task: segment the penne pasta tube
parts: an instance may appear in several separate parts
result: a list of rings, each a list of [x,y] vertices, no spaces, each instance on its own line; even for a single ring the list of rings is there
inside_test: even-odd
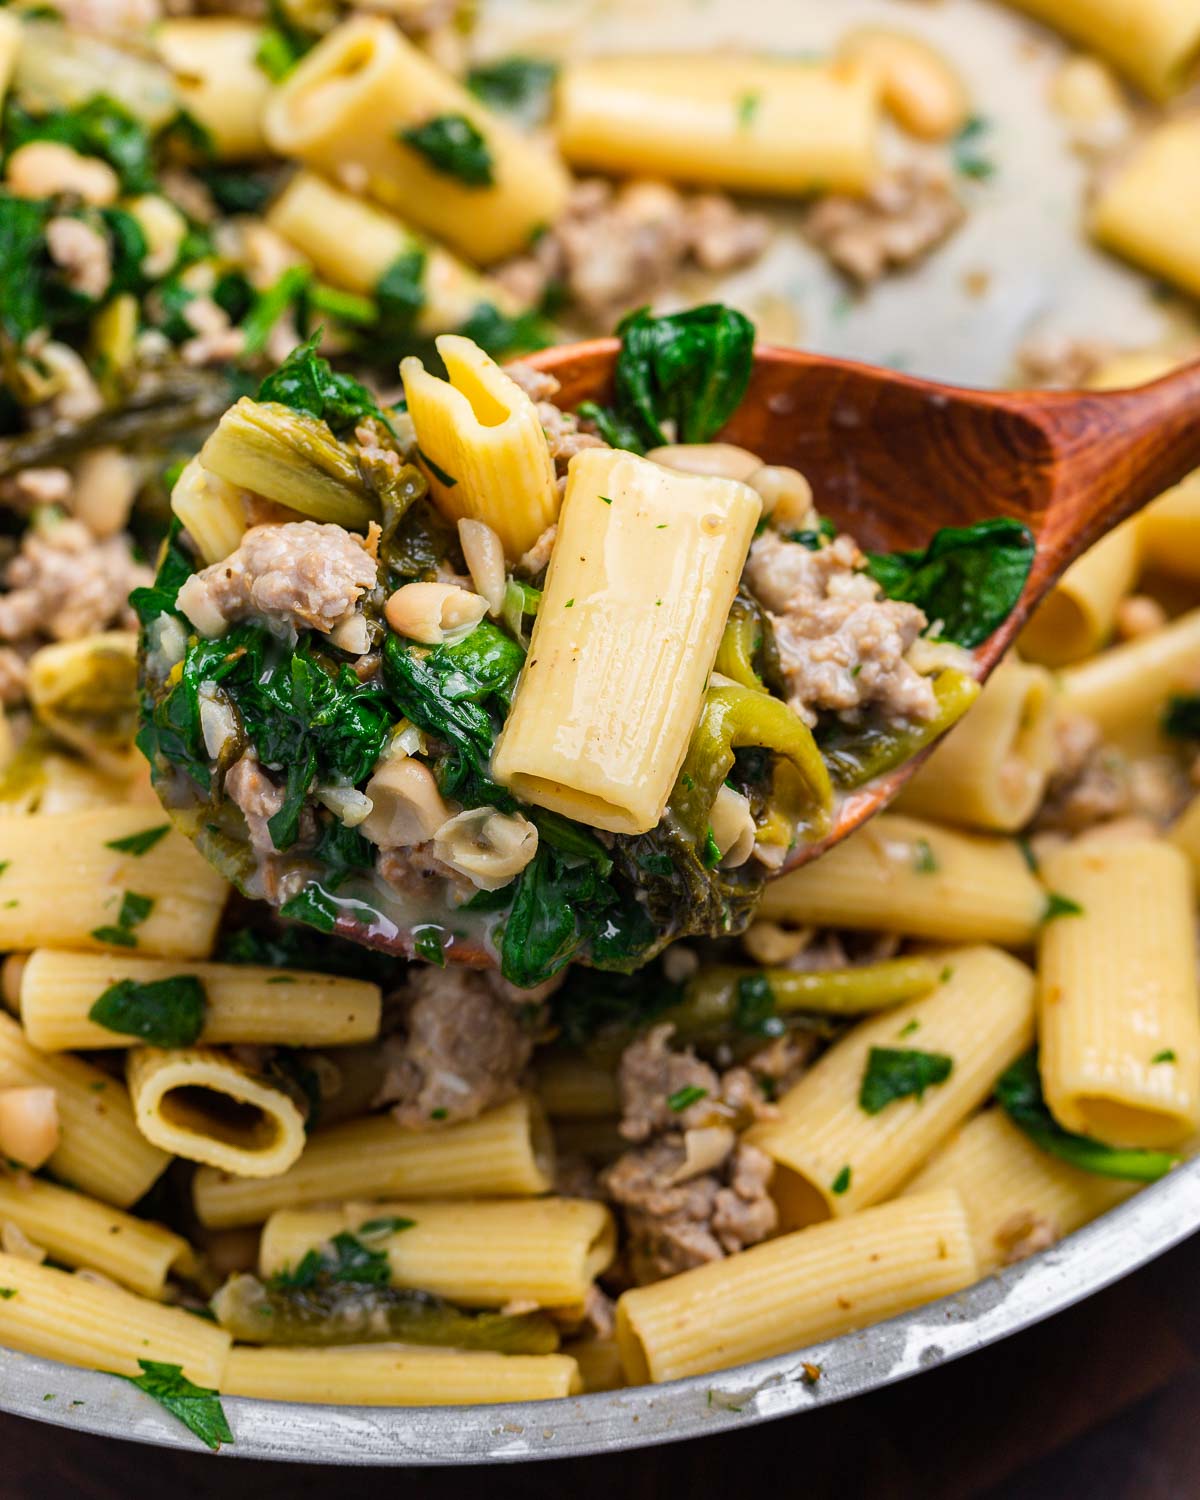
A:
[[[521,556],[556,521],[559,505],[554,465],[536,407],[530,397],[488,355],[468,338],[447,333],[435,341],[450,378],[446,381],[426,371],[420,359],[411,356],[401,361],[401,373],[417,443],[417,456],[429,480],[431,499],[450,520],[475,519],[488,524],[498,535],[510,560]]]
[[[619,1096],[615,1073],[580,1055],[549,1056],[537,1064],[536,1090],[542,1106],[551,1118],[605,1118],[619,1114]]]
[[[1090,49],[1100,53],[1151,96],[1161,101],[1184,86],[1200,55],[1200,13],[1186,0],[1009,0],[1020,8]]]
[[[348,169],[365,174],[367,195],[411,217],[418,226],[484,265],[522,251],[538,229],[557,221],[566,205],[570,179],[558,159],[483,107],[469,91],[440,69],[382,16],[356,15],[327,34],[275,91],[263,117],[266,136],[276,152],[331,174]]]
[[[29,1045],[16,1021],[0,1013],[0,1087],[47,1087],[55,1089],[61,1141],[46,1166],[55,1177],[118,1207],[127,1208],[143,1196],[166,1168],[170,1157],[139,1134],[127,1090],[121,1082],[77,1057],[44,1055]]]
[[[13,1223],[54,1261],[72,1268],[86,1267],[107,1276],[145,1297],[161,1300],[169,1272],[190,1265],[193,1252],[185,1239],[159,1224],[132,1216],[95,1199],[40,1179],[0,1176],[0,1224]]]
[[[31,955],[22,975],[21,1012],[26,1035],[42,1051],[128,1047],[146,1039],[135,1032],[112,1029],[89,1015],[94,1005],[114,987],[158,986],[182,976],[194,978],[203,989],[203,1026],[196,1040],[204,1044],[285,1044],[292,1047],[337,1046],[372,1039],[378,1034],[382,995],[377,984],[323,974],[234,964],[192,963],[110,954],[96,955],[41,949]],[[161,1003],[170,1004],[169,993]]]
[[[1158,724],[1170,693],[1178,691],[1195,691],[1200,684],[1200,608],[1180,616],[1162,630],[1109,649],[1089,660],[1063,670],[1060,679],[1062,709],[1069,712],[1083,714],[1095,720],[1104,738],[1133,753],[1146,753],[1163,748]]]
[[[1018,643],[1021,653],[1032,660],[1050,666],[1060,666],[1093,654],[1111,637],[1118,606],[1135,584],[1141,565],[1141,517],[1132,518],[1106,536],[1069,567],[1022,631]]]
[[[1200,581],[1200,469],[1149,505],[1140,515],[1140,532],[1144,565],[1169,574]]]
[[[989,1108],[964,1124],[902,1189],[903,1198],[949,1188],[956,1191],[965,1206],[979,1275],[984,1276],[1062,1238],[1132,1195],[1138,1184],[1084,1171],[1042,1151],[998,1108]]]
[[[1027,966],[997,949],[980,947],[947,953],[945,979],[931,996],[897,1007],[859,1025],[831,1047],[779,1101],[779,1119],[755,1127],[746,1138],[771,1156],[777,1165],[772,1186],[785,1225],[793,1228],[828,1217],[844,1217],[888,1197],[989,1093],[1000,1073],[1032,1044],[1034,1029],[1034,978]],[[870,1113],[864,1084],[877,1062],[876,1049],[903,1055],[910,1052],[950,1062],[939,1080],[920,1084],[921,1093],[898,1094]]]
[[[409,1223],[396,1233],[370,1233],[371,1249],[387,1252],[392,1285],[435,1293],[463,1307],[501,1307],[514,1301],[555,1308],[581,1308],[596,1279],[611,1264],[616,1248],[615,1228],[608,1208],[600,1203],[567,1197],[519,1200],[370,1202],[344,1203],[328,1209],[277,1210],[264,1225],[260,1248],[260,1272],[264,1277],[298,1265],[307,1251],[318,1248],[339,1232],[360,1233],[363,1225],[393,1218]]]
[[[567,1355],[517,1355],[401,1347],[353,1346],[346,1348],[254,1348],[239,1345],[230,1352],[222,1385],[224,1394],[277,1400],[364,1406],[445,1406],[556,1399],[579,1393],[582,1388],[577,1363]]]
[[[1173,844],[1182,850],[1190,862],[1194,873],[1197,890],[1200,891],[1200,795],[1196,795],[1170,830],[1170,838]]]
[[[0,14],[0,106],[4,102],[14,73],[21,42],[21,24],[17,15],[10,11]]]
[[[122,806],[67,813],[0,818],[0,951],[54,945],[97,951],[113,948],[179,958],[204,957],[210,950],[229,887],[182,834],[170,829],[165,814],[146,807]],[[151,831],[166,826],[168,831],[139,853],[140,840]]]
[[[767,884],[757,914],[764,920],[895,932],[906,936],[958,942],[988,942],[1023,948],[1034,940],[1045,906],[1045,895],[1016,843],[1009,840],[951,831],[930,823],[896,814],[878,816],[819,860]]]
[[[272,93],[270,80],[256,60],[265,32],[261,25],[232,16],[207,16],[168,17],[154,29],[154,42],[159,56],[172,73],[182,106],[208,134],[217,159],[229,161],[252,160],[268,152],[261,118]]]
[[[1099,244],[1146,270],[1164,277],[1192,294],[1200,293],[1200,225],[1191,209],[1200,191],[1200,114],[1189,113],[1161,124],[1146,137],[1101,188],[1091,207],[1090,231]]]
[[[599,828],[634,835],[657,826],[685,757],[762,503],[756,492],[735,481],[682,474],[618,450],[588,449],[572,458],[556,542],[527,660],[513,706],[493,754],[493,776],[523,799]]]
[[[149,1141],[178,1156],[247,1178],[278,1177],[296,1161],[305,1145],[304,1116],[290,1095],[227,1056],[209,1048],[166,1049],[146,1047],[131,1050],[127,1059],[127,1080],[138,1128]]]
[[[507,314],[521,311],[521,305],[502,285],[478,274],[444,248],[422,239],[391,213],[332,185],[313,172],[299,171],[265,214],[267,223],[312,261],[320,275],[335,285],[363,295],[373,295],[386,273],[400,261],[412,263],[411,279],[418,281],[423,299],[412,324],[417,335],[433,336],[462,325],[481,304],[491,304]]]
[[[678,55],[595,59],[566,65],[559,79],[554,127],[560,149],[571,166],[613,175],[640,174],[784,196],[823,191],[863,193],[879,170],[880,98],[876,71],[850,62],[829,63],[767,57]]]
[[[205,469],[198,458],[192,458],[184,467],[171,492],[171,508],[195,544],[205,564],[221,561],[236,550],[248,526],[246,504],[247,492]]]
[[[139,1375],[139,1358],[176,1364],[190,1380],[210,1388],[220,1387],[231,1345],[230,1335],[218,1326],[188,1312],[140,1297],[115,1285],[41,1265],[24,1258],[0,1253],[0,1345],[79,1366],[127,1375]]]
[[[953,728],[896,801],[897,812],[929,817],[991,831],[1014,832],[1027,824],[1039,805],[1056,758],[1054,730],[1054,681],[1045,669],[1009,659],[997,669],[963,720]]]
[[[215,1228],[263,1222],[275,1210],[340,1200],[350,1195],[363,1199],[388,1197],[429,1198],[496,1196],[530,1197],[549,1191],[553,1176],[553,1144],[539,1108],[525,1095],[465,1123],[426,1132],[407,1131],[383,1114],[313,1132],[301,1157],[289,1172],[267,1181],[251,1182],[214,1169],[202,1168],[194,1179],[194,1205],[203,1224]]]
[[[1197,987],[1192,873],[1182,853],[1163,840],[1072,845],[1048,857],[1042,867],[1050,889],[1079,908],[1045,924],[1039,953],[1041,1069],[1046,1101],[1060,1125],[1119,1147],[1164,1147],[1177,1145],[1200,1126],[1200,992]]]
[[[978,1277],[966,1213],[957,1193],[945,1189],[875,1207],[839,1220],[794,1232],[648,1286],[625,1292],[617,1303],[617,1337],[626,1379],[632,1384],[673,1380],[793,1351],[877,1322],[965,1287]]]

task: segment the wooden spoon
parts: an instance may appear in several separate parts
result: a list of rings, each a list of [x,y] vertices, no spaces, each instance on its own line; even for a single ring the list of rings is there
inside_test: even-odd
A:
[[[924,548],[936,530],[1004,515],[1025,522],[1037,540],[1037,553],[1021,599],[1002,627],[974,651],[981,681],[987,679],[1035,608],[1070,564],[1098,539],[1200,465],[1200,361],[1143,387],[1108,392],[984,391],[956,387],[792,349],[758,345],[748,392],[719,439],[743,446],[770,463],[799,468],[813,485],[818,507],[870,551]],[[569,410],[586,400],[609,401],[619,341],[609,338],[541,351],[527,361],[561,382],[555,403]],[[817,857],[891,802],[933,746],[841,801],[833,830],[820,842],[798,846],[784,868],[792,869]]]

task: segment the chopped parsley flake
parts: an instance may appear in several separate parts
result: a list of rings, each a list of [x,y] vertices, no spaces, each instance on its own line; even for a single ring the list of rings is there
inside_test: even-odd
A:
[[[844,1195],[850,1187],[852,1178],[852,1167],[847,1163],[840,1170],[831,1184],[831,1191],[836,1195]]]
[[[737,124],[744,129],[750,127],[758,112],[761,102],[761,96],[755,92],[746,92],[739,96],[736,107]]]
[[[495,180],[493,156],[485,138],[472,121],[462,114],[449,113],[437,116],[418,126],[411,127],[398,132],[398,138],[420,154],[430,168],[443,175],[456,179],[467,187],[482,188],[492,186]]]
[[[1083,914],[1084,909],[1080,904],[1058,892],[1051,891],[1047,895],[1046,905],[1040,921],[1045,924],[1058,919]]]
[[[914,870],[920,874],[927,874],[936,872],[939,867],[938,862],[928,839],[921,838],[916,841],[914,856]]]
[[[695,1085],[689,1085],[681,1088],[669,1096],[667,1101],[669,1109],[674,1113],[681,1113],[707,1096],[709,1090]]]
[[[1174,1049],[1167,1048],[1160,1051],[1153,1056],[1151,1060],[1152,1065],[1168,1063],[1173,1063],[1177,1061],[1177,1055]]]
[[[143,1373],[138,1377],[121,1376],[157,1401],[215,1452],[223,1443],[233,1443],[233,1436],[216,1390],[197,1385],[185,1377],[179,1365],[141,1359],[137,1362]]]
[[[139,858],[152,849],[170,830],[170,823],[165,823],[115,840],[106,842],[105,847],[120,853],[127,853]]]
[[[869,1115],[879,1114],[891,1102],[910,1097],[922,1098],[927,1088],[945,1082],[953,1069],[953,1059],[944,1054],[915,1050],[872,1047],[870,1051],[859,1094],[859,1106]]]
[[[98,941],[110,945],[133,948],[137,946],[137,938],[134,931],[150,914],[155,904],[154,899],[135,892],[124,892],[115,925],[103,926],[93,930],[90,935]]]

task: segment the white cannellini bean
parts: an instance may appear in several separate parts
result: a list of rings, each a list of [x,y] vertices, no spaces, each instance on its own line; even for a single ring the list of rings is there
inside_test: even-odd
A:
[[[503,546],[495,530],[482,521],[463,517],[458,523],[459,539],[471,578],[477,592],[487,601],[489,613],[494,617],[499,616],[503,607],[506,585],[506,570]]]
[[[798,470],[784,466],[763,465],[752,473],[746,481],[762,497],[764,514],[770,517],[772,525],[779,529],[803,529],[813,518],[813,491],[807,478]]]
[[[136,464],[115,446],[104,446],[86,451],[76,464],[72,512],[97,537],[102,539],[116,535],[126,527],[137,491],[138,477]]]
[[[360,826],[373,810],[373,803],[365,793],[353,787],[331,786],[316,787],[315,794],[318,800],[333,813],[344,826],[351,828]]]
[[[380,848],[409,847],[429,841],[451,816],[451,810],[442,798],[432,773],[422,762],[405,756],[396,756],[384,763],[368,782],[364,793],[372,805],[371,811],[359,825],[362,833]]]
[[[56,1089],[47,1087],[17,1087],[0,1089],[0,1154],[32,1170],[38,1170],[58,1148],[60,1137]]]
[[[225,633],[230,623],[213,601],[209,588],[199,574],[192,574],[182,584],[177,595],[177,608],[191,623],[200,635],[209,638],[215,638]]]
[[[468,878],[480,889],[496,890],[508,883],[532,860],[537,850],[538,834],[536,826],[521,814],[503,814],[487,806],[465,810],[449,820],[436,832],[433,851],[436,858]]]
[[[389,626],[398,634],[423,644],[437,644],[458,639],[469,633],[488,611],[488,600],[480,595],[455,585],[435,582],[420,582],[403,585],[391,595],[384,609]]]
[[[188,229],[187,220],[177,207],[159,194],[143,194],[128,203],[128,210],[140,226],[147,242],[147,252],[142,261],[142,271],[149,279],[157,279],[173,269]]]
[[[668,1176],[667,1181],[672,1184],[683,1182],[713,1170],[725,1161],[736,1143],[736,1133],[728,1126],[716,1125],[687,1130],[684,1134],[685,1160]]]
[[[881,27],[865,27],[846,36],[840,48],[840,56],[857,62],[877,75],[884,104],[903,130],[923,140],[944,141],[956,134],[967,121],[971,104],[961,79],[943,56],[926,42],[908,34]]]
[[[754,922],[741,937],[742,944],[753,961],[765,966],[783,966],[809,946],[815,934],[815,929],[808,927],[788,929],[770,921],[760,920]]]
[[[661,446],[648,451],[646,457],[654,462],[677,471],[710,477],[721,477],[748,483],[751,475],[762,467],[762,459],[748,450],[729,443],[711,443],[707,444],[685,444]]]
[[[709,821],[715,841],[722,855],[721,865],[728,868],[739,866],[748,860],[754,848],[756,829],[747,797],[730,787],[722,784],[709,815]]]
[[[237,738],[238,722],[233,707],[219,687],[209,681],[200,684],[197,694],[199,709],[200,725],[206,751],[210,759],[218,760],[227,746]]]
[[[115,203],[120,191],[119,177],[111,166],[98,158],[81,154],[65,144],[49,141],[32,141],[18,148],[9,159],[6,170],[6,185],[15,196],[33,199],[49,198],[61,194],[72,194],[95,206],[107,206]]]
[[[362,612],[356,609],[339,621],[330,632],[330,641],[339,648],[351,654],[361,656],[368,651],[370,643],[370,633],[368,624]]]

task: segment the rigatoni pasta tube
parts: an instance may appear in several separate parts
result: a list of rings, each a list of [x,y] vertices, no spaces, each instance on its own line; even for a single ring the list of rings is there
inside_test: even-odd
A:
[[[141,854],[118,846],[165,823],[165,815],[144,807],[121,806],[58,814],[0,818],[0,950],[21,950],[49,944],[98,951],[113,948],[187,959],[209,954],[229,887],[183,835],[171,829]]]
[[[1140,526],[1144,565],[1174,575],[1200,581],[1200,469],[1149,505],[1141,514]]]
[[[46,1250],[52,1260],[74,1268],[86,1267],[108,1276],[144,1296],[160,1300],[169,1271],[192,1261],[192,1249],[185,1239],[159,1224],[132,1216],[88,1196],[37,1178],[0,1177],[0,1223],[13,1222],[29,1239]]]
[[[301,170],[268,209],[265,221],[311,260],[320,274],[335,285],[366,296],[374,294],[382,277],[398,260],[409,257],[419,261],[422,304],[414,319],[414,331],[428,336],[448,331],[465,322],[481,304],[491,304],[508,314],[520,310],[520,304],[498,283],[479,275],[443,248],[420,239],[390,212],[335,187],[314,173]]]
[[[419,1198],[539,1195],[549,1190],[553,1175],[553,1144],[537,1103],[523,1095],[468,1122],[426,1132],[406,1131],[386,1115],[362,1119],[314,1132],[297,1164],[280,1178],[252,1182],[205,1167],[196,1174],[193,1200],[203,1224],[217,1228],[263,1222],[274,1210],[354,1197],[381,1198],[390,1195]]]
[[[1190,0],[1009,0],[1019,8],[1063,32],[1086,47],[1100,53],[1154,98],[1163,99],[1182,88],[1200,56],[1200,14]]]
[[[1141,561],[1140,520],[1137,516],[1109,533],[1067,569],[1019,636],[1019,650],[1031,660],[1057,667],[1089,655],[1105,643],[1111,634],[1120,600],[1128,594],[1137,579]]]
[[[56,1177],[119,1207],[128,1207],[143,1196],[166,1168],[170,1157],[142,1136],[136,1125],[128,1093],[120,1081],[77,1057],[45,1055],[29,1045],[16,1021],[0,1013],[0,1087],[50,1087],[56,1091],[61,1141],[46,1167]]]
[[[263,118],[269,144],[278,152],[327,173],[353,168],[365,173],[368,195],[413,218],[417,225],[470,258],[486,264],[520,252],[538,229],[558,220],[566,204],[570,178],[558,159],[483,107],[476,98],[414,46],[387,19],[359,14],[328,33],[276,90]],[[456,131],[478,133],[477,174],[468,181],[449,164],[439,169],[435,158],[405,136],[437,122],[456,122]]]
[[[447,334],[435,340],[449,377],[446,381],[426,371],[420,359],[412,355],[400,362],[405,393],[417,440],[417,456],[428,476],[432,500],[454,522],[465,517],[485,522],[497,533],[510,560],[521,556],[557,518],[559,508],[554,466],[536,407],[526,392],[469,338]]]
[[[1078,845],[1063,849],[1043,861],[1043,876],[1050,888],[1081,908],[1044,924],[1039,957],[1040,1064],[1046,1100],[1057,1121],[1067,1128],[1124,1148],[1176,1146],[1200,1126],[1200,993],[1197,986],[1192,874],[1184,854],[1163,840]]]
[[[1069,711],[1086,715],[1096,721],[1104,738],[1134,753],[1147,753],[1163,747],[1158,725],[1170,693],[1200,689],[1200,608],[1178,617],[1163,629],[1109,649],[1091,659],[1062,671],[1060,681],[1062,707]]]
[[[1200,225],[1192,208],[1200,195],[1200,114],[1190,113],[1159,126],[1146,138],[1101,189],[1094,202],[1090,218],[1091,233],[1106,248],[1194,294],[1200,294]],[[1130,4],[1143,4],[1149,0],[1130,0]]]
[[[1200,795],[1196,795],[1170,830],[1170,839],[1175,846],[1182,850],[1189,860],[1192,866],[1198,890],[1200,890]]]
[[[89,1017],[92,1006],[112,987],[127,982],[141,987],[188,975],[199,981],[205,996],[204,1023],[198,1040],[206,1045],[272,1043],[299,1047],[344,1045],[373,1038],[378,1034],[381,1005],[380,987],[367,982],[318,973],[233,964],[201,963],[131,957],[122,954],[94,955],[43,949],[32,954],[22,974],[21,1011],[25,1032],[32,1044],[44,1051],[136,1046],[138,1036],[112,1030]]]
[[[205,563],[210,564],[223,560],[237,548],[248,526],[245,500],[249,493],[206,470],[198,458],[191,458],[185,466],[171,491],[171,509],[187,531]]]
[[[1034,1027],[1034,978],[1027,966],[993,947],[948,952],[945,979],[931,996],[888,1011],[857,1026],[835,1044],[779,1101],[779,1118],[754,1128],[747,1139],[769,1154],[777,1164],[772,1186],[785,1225],[795,1227],[827,1217],[843,1217],[888,1197],[951,1131],[986,1098],[1000,1073],[1032,1043]],[[872,1049],[915,1050],[949,1057],[952,1067],[943,1082],[928,1085],[921,1097],[899,1097],[872,1115],[859,1102]]]
[[[494,777],[527,801],[611,832],[638,834],[657,826],[684,759],[762,503],[755,491],[735,481],[682,474],[622,451],[590,449],[572,458],[557,537],[528,655],[512,709],[493,754]]]
[[[632,1384],[673,1380],[789,1352],[877,1322],[959,1290],[978,1278],[965,1209],[955,1191],[945,1189],[869,1209],[834,1222],[801,1230],[622,1295],[617,1305],[616,1328],[626,1379]]]
[[[203,127],[212,143],[213,153],[221,160],[246,161],[268,154],[262,123],[263,112],[272,93],[270,80],[256,59],[265,34],[263,26],[227,15],[166,18],[154,30],[154,43],[161,59],[175,76],[175,84],[183,108]]]
[[[1017,845],[1010,840],[951,831],[932,823],[898,815],[880,815],[817,861],[767,884],[757,914],[766,920],[895,932],[907,936],[950,941],[986,941],[1019,948],[1032,942],[1045,907],[1045,895]]]
[[[390,1234],[371,1234],[370,1247],[388,1254],[391,1284],[438,1294],[464,1307],[501,1307],[512,1301],[531,1302],[544,1307],[580,1308],[598,1275],[610,1265],[616,1250],[615,1230],[609,1209],[600,1203],[567,1197],[522,1200],[369,1202],[344,1204],[328,1209],[284,1210],[274,1213],[264,1226],[260,1249],[260,1271],[265,1277],[298,1264],[306,1253],[343,1232],[358,1233],[364,1223],[393,1217],[409,1221],[411,1226]]]
[[[181,1309],[145,1299],[112,1284],[96,1281],[0,1252],[0,1345],[75,1365],[127,1375],[139,1375],[139,1358],[180,1365],[186,1378],[206,1387],[220,1387],[231,1343],[230,1335],[218,1326]]]
[[[278,1177],[298,1159],[305,1145],[304,1116],[290,1095],[254,1074],[231,1057],[209,1048],[167,1049],[150,1047],[131,1049],[127,1061],[127,1081],[138,1127],[148,1140],[173,1154],[248,1178]]]
[[[681,56],[604,58],[566,65],[559,79],[554,127],[559,145],[570,165],[615,175],[647,174],[753,192],[790,196],[815,191],[864,192],[877,173],[880,126],[879,86],[874,71],[848,62],[814,63],[791,59]]]
[[[368,1346],[340,1348],[252,1348],[238,1345],[231,1351],[222,1384],[224,1394],[295,1402],[369,1406],[443,1406],[557,1399],[576,1394],[582,1389],[578,1366],[568,1355],[506,1355],[484,1352]]]
[[[963,720],[951,730],[897,800],[897,810],[992,831],[1012,832],[1026,825],[1040,804],[1055,757],[1052,678],[1045,669],[1009,659],[998,667]]]
[[[1031,1245],[1053,1243],[1137,1192],[1137,1184],[1084,1171],[1042,1151],[998,1108],[991,1108],[965,1123],[903,1188],[904,1198],[951,1187],[958,1193],[966,1209],[979,1275],[985,1276],[1027,1253]]]

